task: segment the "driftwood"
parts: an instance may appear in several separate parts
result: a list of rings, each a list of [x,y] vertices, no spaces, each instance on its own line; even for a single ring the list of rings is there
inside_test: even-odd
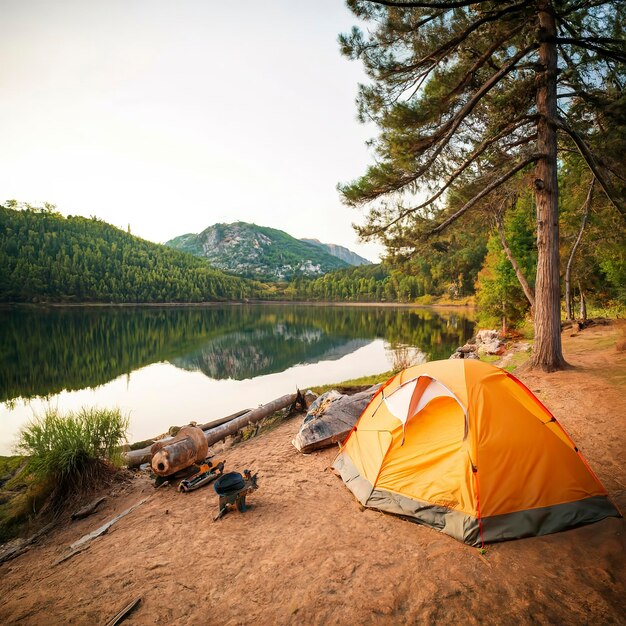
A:
[[[302,426],[292,443],[300,452],[307,453],[325,447],[330,446],[345,439],[356,423],[358,419],[381,385],[377,385],[364,391],[351,396],[343,395],[334,400],[317,414],[308,413]],[[319,400],[324,400],[322,395]],[[312,413],[316,410],[313,406]]]
[[[160,439],[146,440],[150,442],[147,446],[137,450],[130,450],[122,453],[122,458],[125,464],[129,467],[138,467],[144,463],[150,463],[152,456],[151,447],[156,443],[166,443],[174,440],[174,436],[168,436]],[[213,429],[213,428],[229,422],[249,412],[251,409],[246,409],[217,420],[203,424],[197,427],[205,431]]]
[[[116,626],[122,622],[140,603],[142,599],[142,596],[138,596],[132,601],[117,613],[114,617],[107,621],[106,626]]]
[[[69,546],[65,554],[60,557],[53,565],[57,565],[65,561],[82,552],[88,548],[91,541],[104,534],[118,521],[130,513],[148,500],[150,496],[141,500],[119,514],[95,530],[83,536]]]
[[[214,428],[230,421],[243,415],[252,410],[248,408],[249,409],[244,409],[223,418],[217,419],[198,426],[200,428],[204,431],[206,431]]]
[[[72,520],[82,519],[94,513],[100,504],[106,500],[106,495],[95,500],[89,504],[74,512],[71,516]]]
[[[212,429],[205,432],[205,436],[209,446],[234,434],[249,424],[257,422],[264,418],[269,416],[279,410],[292,406],[297,401],[300,392],[286,395],[259,407],[227,423]]]
[[[28,551],[34,542],[35,542],[42,536],[52,529],[56,522],[53,521],[43,527],[28,539],[22,540],[17,540],[15,544],[0,554],[0,564],[11,560]]]
[[[130,513],[148,500],[148,496],[122,512],[92,532],[85,535],[69,546],[70,549],[73,550],[81,546],[106,533],[112,525]]]

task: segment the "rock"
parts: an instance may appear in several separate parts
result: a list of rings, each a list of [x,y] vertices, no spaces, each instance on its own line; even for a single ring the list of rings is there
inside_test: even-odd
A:
[[[479,331],[476,335],[476,344],[487,343],[499,339],[499,334],[497,330],[484,329]]]
[[[457,347],[457,351],[466,354],[471,352],[475,352],[477,349],[476,345],[466,344],[465,345],[458,348]]]
[[[317,449],[330,446],[337,442],[342,441],[349,433],[364,410],[380,387],[380,385],[376,385],[364,391],[353,395],[343,395],[334,390],[321,395],[312,405],[304,419],[303,424],[292,443],[300,452],[307,453]]]
[[[499,340],[499,334],[497,330],[484,329],[477,332],[475,337],[471,339],[465,344],[457,349],[450,357],[452,359],[467,358],[478,359],[480,354],[501,355],[505,350],[505,344]]]
[[[504,352],[505,348],[504,344],[500,340],[496,339],[485,343],[481,343],[478,347],[478,354],[500,355]]]
[[[504,343],[500,341],[498,331],[494,330],[484,329],[479,331],[476,335],[477,350],[479,354],[501,355],[505,349]]]
[[[479,358],[476,352],[476,346],[468,343],[456,349],[454,353],[448,358],[452,359],[477,359]]]

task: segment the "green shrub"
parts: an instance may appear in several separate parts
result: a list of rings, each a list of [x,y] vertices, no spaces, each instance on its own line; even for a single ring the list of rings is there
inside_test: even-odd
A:
[[[118,409],[91,409],[83,408],[76,413],[70,412],[66,415],[61,415],[56,409],[47,409],[43,416],[36,418],[22,430],[18,450],[29,458],[29,470],[40,479],[53,479],[58,482],[75,482],[98,461],[120,462],[120,445],[126,438],[126,431],[128,427],[128,418],[122,415]]]

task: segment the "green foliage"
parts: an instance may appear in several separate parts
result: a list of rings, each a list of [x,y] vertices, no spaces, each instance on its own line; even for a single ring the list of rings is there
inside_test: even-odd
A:
[[[256,296],[262,291],[261,286],[226,274],[209,266],[207,262],[184,253],[140,239],[95,218],[64,217],[50,209],[37,209],[27,205],[22,211],[0,206],[0,301],[17,302],[67,301],[72,302],[195,302],[217,300],[238,300]]]
[[[83,472],[95,462],[101,460],[112,462],[119,460],[120,446],[125,439],[129,421],[127,417],[122,416],[119,410],[81,408],[77,413],[71,412],[63,416],[53,409],[47,410],[43,416],[36,418],[22,430],[18,448],[21,453],[29,457],[29,470],[42,480],[52,479],[59,482],[77,482]]]
[[[604,274],[608,282],[612,287],[617,298],[620,303],[626,304],[626,246],[624,238],[621,243],[615,242],[606,243],[596,251],[600,269]]]
[[[478,275],[476,287],[476,299],[481,323],[492,325],[501,322],[502,318],[506,319],[508,325],[516,325],[523,320],[529,309],[529,303],[524,294],[512,265],[504,251],[498,234],[493,232],[488,243],[488,252],[483,268]],[[532,288],[536,269],[536,247],[533,233],[531,196],[527,195],[525,201],[519,202],[516,208],[507,212],[504,223],[505,238],[513,255]]]
[[[569,0],[553,3],[557,28],[563,37],[554,48],[559,71],[548,77],[538,58],[542,39],[540,24],[542,10],[536,3],[516,1],[464,3],[460,6],[426,2],[417,7],[348,0],[348,5],[362,25],[339,37],[342,54],[362,63],[370,81],[359,87],[358,108],[360,120],[377,123],[380,133],[371,143],[377,160],[360,178],[339,187],[346,204],[368,206],[367,224],[357,227],[362,236],[379,238],[386,246],[397,247],[399,239],[418,240],[431,228],[454,214],[454,220],[472,206],[480,207],[486,188],[498,188],[516,172],[527,171],[537,159],[537,93],[544,80],[554,81],[559,97],[559,116],[593,148],[607,153],[601,168],[607,181],[624,192],[623,150],[626,125],[624,85],[625,73],[623,2],[586,3]],[[572,147],[570,135],[563,133],[559,147]]]
[[[334,271],[315,279],[296,278],[288,287],[291,299],[306,300],[376,302],[422,302],[430,296],[444,296],[453,299],[463,298],[473,294],[475,281],[486,252],[486,234],[470,234],[466,233],[453,233],[444,241],[438,241],[436,246],[427,246],[420,255],[408,259],[401,257],[392,258],[385,264],[366,265]]]
[[[27,459],[20,456],[0,457],[0,544],[13,538],[21,533],[24,525],[45,500],[52,490],[52,485],[47,481],[37,482],[27,470]]]
[[[593,309],[608,309],[615,307],[626,306],[626,226],[623,219],[617,213],[596,182],[590,212],[583,234],[572,263],[571,281],[574,295],[578,294],[578,285],[583,289],[587,301],[588,313]],[[564,160],[560,178],[561,193],[561,249],[562,267],[566,266],[573,246],[580,231],[584,205],[591,181],[591,177],[579,155],[568,155]]]
[[[214,266],[242,277],[271,281],[283,281],[299,276],[314,276],[348,266],[346,262],[328,253],[323,247],[297,239],[280,230],[242,222],[237,222],[232,224],[218,224],[211,226],[201,233],[182,235],[166,243],[166,245],[207,259]]]

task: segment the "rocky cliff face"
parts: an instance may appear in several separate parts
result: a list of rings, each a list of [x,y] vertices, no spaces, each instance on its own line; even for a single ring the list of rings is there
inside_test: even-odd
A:
[[[301,239],[301,241],[315,245],[323,249],[333,256],[340,259],[353,266],[367,265],[372,264],[372,262],[346,248],[346,247],[335,244],[331,244],[323,243],[316,239],[305,239]]]
[[[285,281],[297,276],[313,277],[348,266],[347,262],[331,254],[319,246],[293,238],[283,231],[241,222],[231,224],[218,224],[211,226],[198,234],[185,234],[168,241],[166,245],[207,259],[214,267],[245,277],[269,281]]]

